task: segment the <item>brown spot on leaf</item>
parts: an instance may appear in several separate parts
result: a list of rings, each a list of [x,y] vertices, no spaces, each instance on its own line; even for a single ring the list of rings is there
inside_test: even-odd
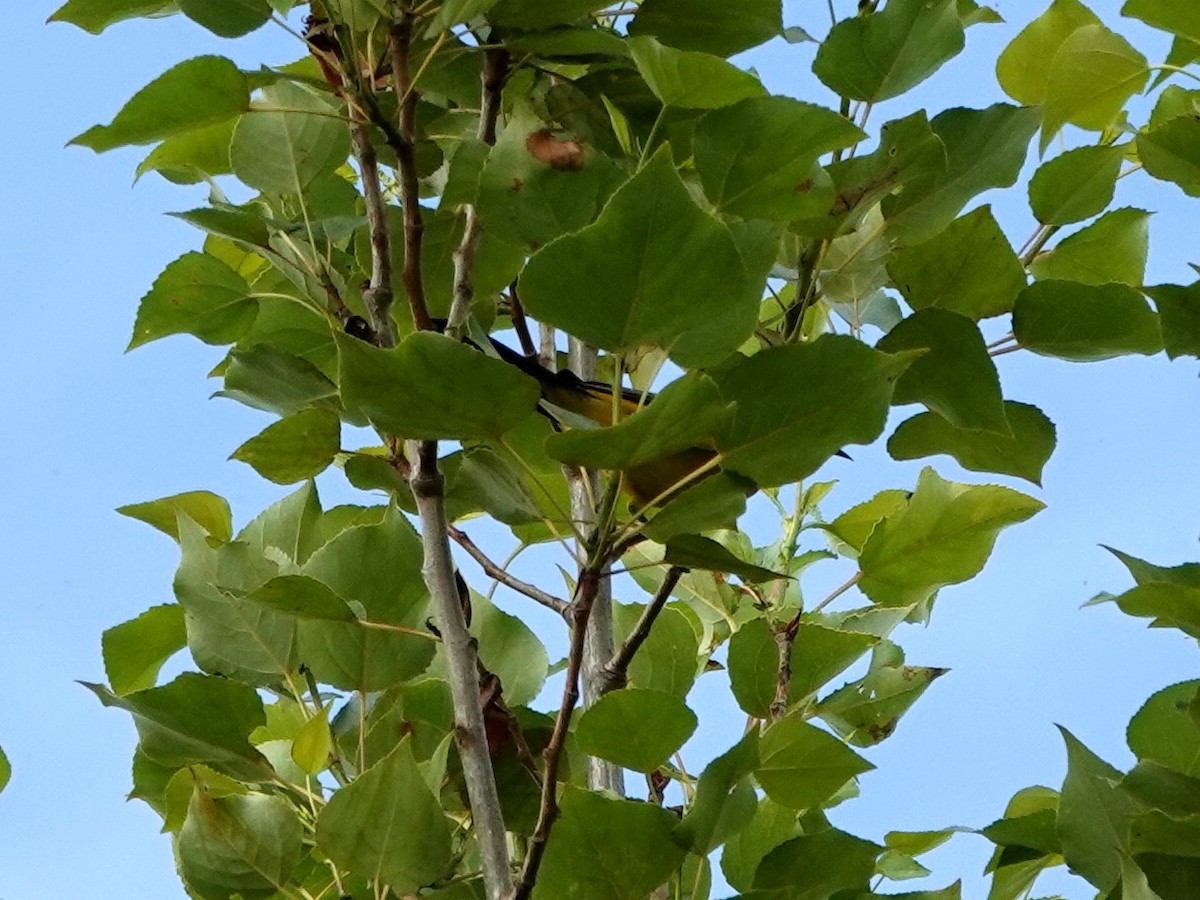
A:
[[[549,130],[545,129],[533,133],[526,139],[526,147],[531,156],[554,169],[561,171],[572,171],[581,169],[584,164],[584,151],[582,145],[575,140],[559,138]]]
[[[807,179],[797,184],[796,184],[794,189],[795,193],[801,194],[809,192],[813,187],[813,183],[812,179]]]

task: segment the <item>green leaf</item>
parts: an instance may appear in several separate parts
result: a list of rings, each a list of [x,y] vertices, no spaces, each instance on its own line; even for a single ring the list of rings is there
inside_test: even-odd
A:
[[[815,713],[845,740],[856,746],[867,747],[880,743],[894,732],[900,718],[936,679],[949,671],[943,668],[900,665],[874,665],[865,677],[836,690],[816,706]]]
[[[912,309],[941,308],[977,320],[1009,312],[1018,294],[1026,285],[1024,268],[992,215],[990,206],[983,206],[951,222],[942,232],[924,242],[895,250],[887,263],[887,272]]]
[[[1030,206],[1038,221],[1047,225],[1063,225],[1084,220],[1102,212],[1113,199],[1116,182],[1126,150],[1124,146],[1100,145],[1071,149],[1041,165],[1034,174],[1029,185]]]
[[[1147,60],[1126,39],[1099,24],[1090,24],[1076,29],[1065,39],[1055,55],[1047,79],[1041,142],[1042,151],[1064,125],[1070,123],[1089,130],[1102,131],[1110,126],[1121,112],[1129,98],[1144,88],[1149,76]]]
[[[1127,0],[1120,11],[1122,15],[1137,18],[1153,27],[1172,32],[1181,37],[1200,42],[1200,10],[1186,0]]]
[[[807,723],[803,714],[797,711],[778,721],[762,732],[759,750],[761,762],[755,774],[758,783],[770,798],[776,802],[797,810],[817,808],[832,796],[850,780],[875,767],[847,747],[842,741]]]
[[[754,488],[744,479],[727,473],[717,472],[670,499],[642,530],[644,534],[653,541],[663,543],[680,534],[697,534],[717,528],[732,528],[745,510],[747,494]]]
[[[426,637],[425,622],[429,614],[428,596],[421,573],[423,554],[419,538],[402,513],[391,507],[381,523],[348,527],[313,554],[304,565],[302,574],[323,584],[337,597],[363,611],[359,615],[369,621],[408,629],[414,634],[365,627],[355,622],[310,618],[298,622],[298,654],[319,681],[345,690],[374,691],[392,687],[423,672],[433,658],[435,643]],[[325,603],[332,615],[334,605]]]
[[[1117,597],[1115,601],[1123,612],[1131,616],[1154,617],[1156,625],[1179,628],[1193,637],[1200,637],[1200,564],[1191,563],[1169,568],[1158,567],[1112,548],[1106,548],[1120,559],[1135,578],[1138,586]]]
[[[668,564],[690,569],[697,569],[734,574],[746,582],[759,583],[785,578],[784,575],[744,561],[718,542],[702,536],[684,534],[672,538],[666,546],[663,561]]]
[[[811,622],[802,622],[798,628],[791,655],[791,678],[788,685],[788,704],[798,703],[810,698],[825,685],[852,665],[880,641],[874,635],[832,628]]]
[[[881,492],[871,499],[855,506],[838,516],[831,524],[826,527],[826,531],[838,540],[838,552],[856,558],[880,521],[900,511],[907,503],[911,493],[898,489],[889,489]]]
[[[700,654],[698,638],[687,616],[674,605],[668,605],[659,614],[648,637],[635,656],[629,668],[629,683],[632,687],[667,692],[680,699],[686,697],[696,679]],[[616,603],[614,607],[614,624],[615,638],[619,642],[627,638],[644,610],[642,605]]]
[[[858,587],[875,602],[887,606],[901,606],[925,601],[942,587],[967,581],[981,571],[1001,529],[1028,519],[1045,507],[1041,502],[1009,489],[992,485],[964,485],[942,480],[932,468],[923,469],[914,492],[907,505],[883,519],[866,541],[859,559],[863,577]]]
[[[328,766],[333,743],[327,716],[327,708],[323,707],[320,711],[301,726],[294,738],[291,751],[292,760],[309,776],[315,776]]]
[[[325,99],[295,84],[282,81],[263,89],[260,101],[241,117],[234,131],[230,148],[230,160],[234,174],[248,186],[270,194],[301,194],[318,176],[331,172],[344,163],[351,149],[348,130],[338,117],[345,113],[336,109]]]
[[[781,0],[745,0],[734,6],[720,0],[644,0],[629,27],[631,36],[650,35],[667,45],[684,50],[698,51],[726,57],[759,45],[783,33]]]
[[[439,878],[450,861],[452,848],[450,830],[442,808],[426,783],[413,755],[411,737],[405,736],[391,753],[365,771],[353,783],[337,790],[317,818],[316,844],[336,864],[370,879],[386,883],[399,895],[414,893],[422,886]]]
[[[1149,213],[1143,210],[1125,208],[1109,212],[1095,222],[1062,240],[1055,248],[1035,259],[1029,268],[1037,280],[1054,279],[1092,285],[1119,283],[1140,286],[1144,277],[1149,243]]]
[[[722,854],[721,868],[730,884],[742,891],[749,891],[753,884],[754,874],[762,859],[773,849],[798,834],[797,815],[796,811],[775,803],[768,798],[763,798],[759,803],[752,819],[739,831],[728,840]]]
[[[1073,32],[1085,26],[1099,24],[1099,19],[1080,0],[1052,0],[1051,5],[1041,16],[1026,26],[1001,54],[997,64],[997,76],[1001,86],[1008,95],[1020,103],[1029,106],[1040,106],[1046,101],[1050,74],[1058,51]]]
[[[299,618],[326,621],[355,621],[356,617],[348,605],[320,581],[303,575],[282,575],[271,579],[247,594],[247,600]]]
[[[843,891],[854,897],[856,892],[867,892],[871,877],[875,874],[876,858],[883,848],[833,828],[788,840],[767,854],[760,864],[754,876],[754,887],[765,891],[773,889],[785,891],[784,896],[801,900],[814,900],[831,897]]]
[[[1152,695],[1130,721],[1127,733],[1128,744],[1139,760],[1157,763],[1189,776],[1200,776],[1200,724],[1191,711],[1200,690],[1200,681],[1185,681],[1159,691]]]
[[[492,6],[496,5],[497,0],[446,0],[439,5],[436,12],[430,21],[425,36],[433,38],[459,24],[465,23],[487,12]]]
[[[752,727],[733,747],[708,764],[697,783],[695,796],[682,821],[674,832],[675,839],[697,854],[708,854],[730,836],[735,835],[755,816],[757,799],[748,777],[759,765],[759,732]]]
[[[654,401],[612,427],[592,429],[572,429],[549,437],[544,445],[548,455],[570,465],[598,469],[625,470],[648,464],[700,445],[710,445],[717,430],[730,415],[731,408],[725,404],[715,383],[705,375],[694,372],[672,383],[656,396]]]
[[[206,671],[258,685],[275,685],[296,666],[295,650],[296,628],[293,620],[261,605],[245,601],[231,592],[249,593],[278,573],[278,565],[264,558],[262,550],[242,541],[227,543],[213,548],[203,530],[188,519],[179,517],[179,538],[182,559],[174,581],[175,594],[186,615],[189,648],[197,664]]]
[[[865,137],[864,132],[835,111],[788,98],[775,96],[746,99],[732,106],[710,112],[698,123],[693,139],[694,162],[707,196],[722,213],[745,218],[768,218],[785,222],[826,214],[833,201],[832,181],[816,162],[824,154],[851,146]]]
[[[249,545],[262,555],[278,558],[269,548],[277,548],[290,561],[301,565],[321,543],[318,529],[321,517],[320,501],[314,484],[310,480],[262,512],[238,533],[237,540]]]
[[[667,692],[630,688],[608,692],[583,713],[576,729],[576,738],[584,752],[613,762],[624,768],[650,773],[666,762],[692,734],[698,723],[697,716],[680,700]]]
[[[256,794],[215,797],[202,785],[197,784],[175,844],[179,871],[185,882],[199,897],[214,898],[265,896],[287,886],[303,855],[301,822],[288,802],[279,797]]]
[[[153,687],[162,666],[170,657],[186,646],[187,640],[183,608],[174,604],[166,604],[150,608],[135,618],[105,631],[102,638],[105,672],[115,695],[120,696]]]
[[[1006,474],[1022,478],[1040,486],[1043,467],[1050,457],[1056,445],[1056,429],[1052,422],[1035,406],[1005,400],[1005,414],[1011,433],[1007,435],[957,428],[935,413],[922,413],[900,424],[887,442],[888,453],[896,460],[907,460],[942,454],[951,455],[965,470]]]
[[[1011,186],[1017,179],[1027,154],[1029,143],[1038,126],[1039,110],[997,104],[982,110],[955,108],[940,113],[929,125],[945,147],[946,161],[945,169],[932,169],[907,181],[900,190],[883,198],[882,208],[891,236],[905,243],[914,244],[930,239],[946,228],[973,197],[990,188]]]
[[[538,138],[554,137],[550,129],[526,104],[518,104],[488,156],[478,183],[478,209],[485,224],[510,241],[519,241],[535,247],[548,243],[561,235],[579,230],[593,221],[622,176],[613,163],[589,145],[579,143],[579,157],[558,165],[542,160],[530,150]]]
[[[505,702],[512,707],[529,705],[539,694],[546,679],[549,667],[549,661],[545,647],[530,628],[519,618],[502,611],[483,595],[471,594],[472,614],[471,633],[477,639],[479,659],[486,669],[499,677],[502,681]]]
[[[93,34],[99,34],[111,24],[132,18],[153,16],[169,11],[174,4],[173,0],[69,0],[48,18],[48,22],[59,21],[71,23]]]
[[[1159,810],[1171,817],[1182,819],[1200,814],[1200,779],[1189,777],[1171,768],[1142,760],[1121,780],[1121,787],[1144,807]]]
[[[779,676],[779,653],[774,632],[765,618],[755,618],[741,626],[730,639],[728,651],[727,664],[733,694],[740,708],[751,716],[762,719],[767,718],[774,700]]]
[[[529,314],[613,353],[625,353],[647,343],[668,349],[684,332],[702,327],[732,302],[751,307],[750,297],[744,290],[746,271],[730,229],[697,207],[676,173],[668,150],[656,154],[647,165],[614,195],[594,224],[557,240],[534,255],[520,276],[520,293]],[[731,334],[723,352],[733,351],[743,336]]]
[[[445,336],[431,332],[412,333],[391,350],[380,349],[344,334],[336,337],[339,354],[339,381],[344,404],[364,414],[372,423],[389,434],[422,440],[498,437],[532,413],[540,395],[536,382],[510,365],[473,350]]]
[[[1053,806],[1023,815],[1016,816],[1008,815],[1004,818],[993,823],[979,832],[999,846],[1014,846],[1033,849],[1045,854],[1062,854],[1061,845],[1057,831],[1057,796]]]
[[[106,706],[120,708],[132,714],[140,739],[139,748],[148,757],[161,765],[177,768],[195,763],[202,763],[234,778],[249,782],[269,781],[275,775],[266,760],[248,741],[249,732],[265,722],[262,702],[253,687],[228,679],[185,672],[168,684],[119,697],[100,685],[84,683]]]
[[[1163,285],[1146,288],[1158,311],[1165,350],[1169,358],[1174,359],[1184,355],[1200,357],[1200,281],[1188,286]]]
[[[1162,349],[1163,341],[1157,317],[1138,291],[1124,284],[1092,286],[1069,281],[1044,280],[1027,287],[1018,298],[1013,312],[1013,331],[1020,345],[1038,354],[1076,361],[1093,361],[1129,354],[1152,355]]]
[[[1095,755],[1068,731],[1060,726],[1067,748],[1068,771],[1062,788],[1057,821],[1064,856],[1068,865],[1103,892],[1116,884],[1120,877],[1120,857],[1128,853],[1128,818],[1135,810],[1132,800],[1117,786],[1122,774]]]
[[[178,494],[156,500],[120,507],[116,511],[120,514],[146,523],[179,541],[178,516],[182,513],[219,541],[228,541],[232,534],[232,517],[228,501],[206,490]]]
[[[229,38],[242,36],[256,30],[268,21],[272,14],[272,7],[264,0],[178,0],[181,12],[189,18],[219,36]]]
[[[955,0],[890,0],[882,11],[845,19],[836,24],[818,50],[812,70],[824,84],[840,96],[875,104],[902,94],[923,81],[964,48],[964,31]]]
[[[921,403],[957,427],[1006,435],[1010,433],[1005,416],[998,375],[978,327],[968,318],[953,312],[932,308],[918,311],[902,321],[878,342],[877,348],[891,354],[906,350],[927,350],[908,367],[895,384],[892,404]]]
[[[532,896],[534,900],[640,900],[665,881],[681,862],[685,852],[672,839],[672,832],[678,821],[669,811],[650,804],[621,799],[610,799],[600,794],[567,786],[561,802],[561,817],[555,824]]]
[[[230,59],[218,56],[200,56],[178,64],[143,88],[126,103],[109,125],[93,127],[69,142],[102,152],[124,145],[149,143],[236,116],[249,107],[249,87],[245,76]]]
[[[501,0],[490,9],[488,19],[496,25],[534,30],[561,23],[572,22],[606,6],[605,0]]]
[[[287,416],[313,406],[337,406],[337,386],[314,365],[307,360],[267,344],[256,344],[248,349],[233,348],[227,358],[224,374],[225,389],[218,395],[233,399],[251,407]]]
[[[651,37],[630,37],[627,42],[636,65],[647,85],[665,106],[689,109],[713,109],[730,105],[746,98],[765,95],[765,89],[754,75],[710,54],[675,49],[664,46]]]
[[[271,234],[270,226],[260,212],[252,209],[222,205],[177,213],[172,215],[210,234],[221,237],[239,244],[254,247],[268,247]]]
[[[236,119],[230,118],[212,124],[198,127],[168,137],[150,152],[138,166],[135,173],[138,178],[150,171],[157,171],[165,178],[177,184],[193,184],[205,180],[205,176],[214,176],[232,173],[229,158],[229,148]]]
[[[12,770],[10,762],[7,756],[0,747],[0,792],[2,792],[11,779]]]
[[[736,403],[734,415],[718,436],[717,445],[725,469],[747,477],[762,487],[791,483],[808,477],[844,445],[872,443],[882,431],[896,378],[911,361],[911,355],[888,356],[846,336],[823,336],[814,342],[769,349],[748,358],[738,358],[729,365],[711,373],[727,403]]]
[[[189,252],[172,262],[159,276],[140,304],[128,350],[172,334],[191,334],[208,344],[226,344],[235,342],[255,319],[258,309],[257,301],[249,297],[251,289],[242,277],[216,258],[203,253]]]
[[[337,414],[321,408],[308,408],[292,414],[271,425],[258,435],[241,445],[230,457],[248,464],[265,478],[279,484],[292,484],[315,476],[326,469],[340,450],[340,421]]]
[[[1194,197],[1200,196],[1200,124],[1191,116],[1181,116],[1139,133],[1135,139],[1138,156],[1146,171],[1155,178],[1176,184],[1188,195]]]

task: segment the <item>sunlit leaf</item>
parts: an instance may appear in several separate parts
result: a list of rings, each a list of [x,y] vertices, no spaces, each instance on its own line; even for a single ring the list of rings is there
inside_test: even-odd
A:
[[[1200,757],[1196,754],[1200,746],[1200,723],[1192,714],[1192,704],[1196,702],[1200,681],[1186,681],[1161,690],[1152,695],[1129,722],[1127,738],[1130,748],[1140,760],[1155,762],[1189,776],[1200,776]]]
[[[329,466],[340,449],[340,420],[335,413],[319,408],[308,408],[285,417],[239,447],[230,457],[251,465],[264,478],[279,484],[292,484],[315,476]]]
[[[765,94],[765,90],[754,75],[728,63],[716,56],[664,46],[652,37],[635,37],[628,40],[633,59],[648,86],[665,106],[693,109],[713,109],[732,104],[740,100]]]
[[[1072,149],[1041,165],[1034,174],[1029,185],[1030,205],[1039,222],[1050,225],[1063,225],[1084,220],[1102,212],[1112,200],[1121,164],[1125,157],[1125,148],[1121,146],[1100,145]]]
[[[207,344],[233,343],[253,321],[258,311],[257,301],[249,297],[251,289],[244,279],[222,262],[206,254],[190,252],[171,263],[157,278],[149,293],[141,301],[128,350],[172,334],[192,334]]]
[[[93,34],[99,34],[111,24],[131,18],[156,15],[170,10],[174,5],[174,0],[70,0],[51,15],[48,21],[60,21],[72,23]]]
[[[797,810],[817,807],[827,800],[849,780],[875,767],[851,750],[840,740],[806,722],[802,713],[795,713],[772,724],[763,734],[760,743],[760,764],[755,774],[758,783],[772,800]]]
[[[152,607],[133,619],[105,631],[102,638],[105,672],[114,693],[120,696],[153,687],[162,666],[170,657],[186,646],[186,633],[183,609],[177,605],[171,604]]]
[[[576,737],[583,751],[636,771],[650,772],[666,762],[692,734],[697,724],[696,716],[682,701],[668,693],[634,688],[627,688],[609,692],[583,713],[576,728]]]
[[[199,525],[215,538],[225,542],[232,536],[232,521],[229,503],[223,498],[208,491],[195,491],[175,495],[151,501],[119,507],[116,511],[121,514],[144,522],[178,540],[178,515],[182,513]]]
[[[1116,283],[1140,286],[1144,276],[1149,246],[1149,213],[1143,210],[1125,208],[1109,212],[1095,222],[1064,239],[1053,249],[1035,259],[1029,269],[1038,280],[1055,279],[1093,285]]]

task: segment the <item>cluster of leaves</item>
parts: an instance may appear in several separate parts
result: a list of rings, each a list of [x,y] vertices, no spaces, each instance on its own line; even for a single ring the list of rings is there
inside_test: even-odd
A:
[[[943,668],[908,665],[891,635],[902,623],[927,621],[939,592],[980,572],[1001,529],[1034,516],[1042,503],[1007,487],[950,483],[928,467],[916,482],[839,513],[818,508],[833,485],[808,481],[840,448],[881,439],[892,406],[924,406],[886,438],[896,460],[949,454],[967,469],[1038,481],[1055,444],[1054,427],[1037,407],[1004,398],[994,357],[1019,349],[1075,361],[1134,354],[1200,355],[1200,284],[1143,286],[1149,213],[1110,207],[1118,177],[1138,168],[1200,196],[1200,93],[1162,85],[1149,123],[1131,126],[1123,109],[1152,77],[1146,58],[1075,0],[1057,0],[1004,51],[998,77],[1017,105],[912,113],[881,125],[874,151],[861,153],[869,110],[919,84],[963,49],[966,29],[999,19],[970,0],[890,0],[834,23],[812,62],[840,109],[774,95],[726,57],[780,35],[805,46],[807,32],[783,27],[780,0],[650,0],[613,6],[606,0],[324,0],[298,62],[248,73],[219,55],[181,61],[74,143],[98,150],[154,144],[137,171],[210,188],[207,205],[177,214],[206,234],[202,249],[170,262],[139,306],[131,347],[180,333],[230,349],[216,370],[225,396],[280,417],[232,454],[275,483],[302,485],[235,534],[225,500],[199,491],[123,508],[174,538],[182,553],[173,602],[105,633],[103,702],[130,712],[139,730],[133,793],[163,815],[187,889],[199,898],[482,896],[479,824],[456,744],[456,705],[422,567],[430,538],[414,529],[413,442],[453,441],[438,460],[449,522],[490,515],[524,546],[576,538],[593,553],[568,590],[617,558],[654,601],[615,605],[616,640],[629,650],[624,681],[573,720],[534,709],[552,667],[540,639],[518,618],[469,591],[492,768],[505,824],[527,862],[553,825],[532,896],[637,900],[669,883],[672,897],[708,898],[715,850],[727,882],[753,900],[867,895],[876,874],[898,880],[926,873],[915,858],[948,836],[891,834],[884,847],[835,829],[823,811],[852,795],[868,763],[856,750],[882,741]],[[537,379],[483,351],[494,331],[530,337],[526,318],[603,351],[598,369],[613,387],[670,381],[651,403],[597,425],[559,410],[552,428]],[[1156,884],[1158,844],[1121,843],[1093,867],[1107,836],[1087,830],[1051,847],[1044,816],[1010,842],[998,858],[997,879],[1032,876],[1059,856],[1106,891],[1123,872],[1144,871],[1164,900],[1185,896]],[[222,36],[240,36],[293,11],[290,0],[71,0],[52,17],[97,32],[124,18],[180,13]],[[687,693],[719,664],[753,727],[694,778],[675,759],[697,723]],[[983,190],[1014,185],[1037,133],[1043,152],[1066,126],[1098,138],[1043,162],[1028,187],[1036,233],[1016,252],[985,205],[962,212]],[[1127,12],[1177,35],[1170,66],[1200,59],[1200,26],[1188,0],[1130,0]],[[589,788],[587,756],[648,775],[651,803]],[[577,470],[605,473],[598,531],[586,534],[572,510],[570,483]],[[736,526],[755,488],[780,510],[779,540],[757,547]],[[322,507],[311,479],[332,466],[384,505]],[[847,584],[816,604],[804,598],[798,578],[815,563],[850,567]],[[163,662],[186,646],[200,671],[157,684]],[[380,445],[344,448],[342,424],[374,427]],[[1054,813],[1040,793],[1009,817]],[[683,803],[669,809],[662,789],[674,781]],[[861,594],[861,605],[831,610],[834,599]],[[958,885],[912,897],[955,899]],[[496,565],[488,574],[533,597]],[[543,587],[537,598],[570,612]]]
[[[1127,731],[1127,743],[1137,760],[1136,767],[1124,774],[1100,758],[1063,728],[1069,768],[1060,792],[1037,786],[1016,793],[1001,819],[981,831],[998,846],[988,868],[994,872],[992,899],[1024,897],[1041,871],[1064,863],[1095,886],[1104,900],[1184,900],[1200,892],[1200,862],[1195,854],[1200,836],[1200,680],[1178,683],[1155,693],[1131,719]],[[1092,602],[1114,602],[1128,615],[1151,619],[1152,627],[1177,629],[1192,638],[1200,638],[1200,563],[1163,568],[1114,550],[1137,584],[1120,596],[1102,595]]]

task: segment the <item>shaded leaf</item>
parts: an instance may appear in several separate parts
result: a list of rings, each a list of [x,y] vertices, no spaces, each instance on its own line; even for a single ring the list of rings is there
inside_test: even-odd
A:
[[[607,693],[581,714],[576,731],[576,738],[584,752],[610,761],[624,768],[650,773],[666,762],[692,734],[698,722],[694,713],[677,698],[666,692],[632,688],[627,688]]]
[[[687,616],[672,604],[668,604],[657,617],[648,637],[635,656],[629,668],[628,679],[631,687],[666,692],[681,699],[688,694],[697,677],[700,650],[698,638]],[[618,643],[627,638],[644,610],[644,605],[615,603],[614,608],[614,633]]]
[[[847,747],[843,742],[806,722],[802,713],[794,713],[770,725],[763,733],[759,746],[760,764],[755,774],[758,783],[773,801],[798,810],[819,807],[854,777],[875,767]]]
[[[141,752],[159,764],[176,768],[194,763],[202,763],[234,778],[250,782],[269,781],[274,773],[267,761],[247,740],[250,732],[265,721],[262,702],[252,687],[228,679],[185,672],[169,684],[118,697],[100,685],[84,684],[107,706],[123,709],[132,715],[139,734]]]
[[[313,477],[328,467],[340,450],[340,421],[337,414],[321,408],[308,408],[288,415],[239,447],[230,457],[249,464],[263,477],[278,484],[291,484]]]
[[[1157,316],[1136,289],[1122,284],[1091,286],[1069,281],[1045,280],[1029,285],[1018,298],[1013,312],[1013,331],[1020,345],[1038,354],[1076,361],[1100,360],[1128,354],[1152,355],[1162,349],[1162,338]]]
[[[812,70],[824,84],[839,95],[866,102],[875,103],[900,95],[926,79],[964,47],[964,31],[955,0],[890,0],[883,10],[841,20],[832,29],[818,50]]]
[[[893,734],[900,718],[936,679],[949,671],[943,668],[896,665],[874,665],[865,677],[835,691],[817,705],[815,712],[846,741],[857,746],[873,746]]]
[[[978,327],[967,317],[941,309],[925,309],[917,312],[900,322],[877,343],[878,349],[894,354],[906,350],[923,350],[928,351],[913,361],[896,382],[892,404],[921,403],[958,427],[1003,434],[1009,434],[1000,388],[999,377]]]
[[[749,715],[762,719],[767,718],[774,700],[779,676],[779,653],[774,632],[765,618],[755,618],[741,626],[733,635],[729,642],[727,664],[733,694],[740,708]]]
[[[111,24],[132,18],[160,14],[169,10],[173,5],[173,0],[69,0],[49,17],[48,21],[59,21],[72,23],[93,34],[99,34]]]
[[[799,703],[811,697],[831,680],[851,666],[880,641],[875,635],[827,627],[813,622],[802,622],[798,629],[791,656],[791,679],[788,685],[788,703]]]
[[[1039,255],[1028,268],[1038,280],[1054,279],[1092,285],[1118,283],[1139,286],[1144,278],[1149,242],[1149,213],[1142,210],[1127,208],[1109,212],[1093,223],[1066,238],[1050,251]]]
[[[1121,14],[1139,19],[1153,27],[1172,32],[1181,37],[1200,42],[1200,10],[1185,0],[1126,0],[1121,9]]]
[[[759,765],[759,735],[757,729],[751,728],[738,743],[707,765],[696,786],[696,794],[686,814],[674,833],[676,839],[697,854],[707,854],[728,837],[738,833],[755,815],[758,800],[747,778]]]
[[[365,771],[351,784],[339,789],[330,799],[317,819],[316,839],[319,847],[338,865],[365,877],[385,883],[399,894],[414,893],[420,886],[438,879],[451,857],[450,829],[439,802],[428,787],[413,755],[411,738],[406,736],[386,757]]]
[[[1156,178],[1174,183],[1190,196],[1195,197],[1200,196],[1200,123],[1192,116],[1181,116],[1139,133],[1136,139],[1137,154],[1146,171]]]
[[[665,881],[682,860],[684,852],[672,839],[672,832],[678,820],[668,811],[650,804],[612,798],[568,786],[561,802],[561,817],[555,824],[532,896],[536,900],[632,900],[643,897]]]
[[[341,394],[346,405],[363,413],[374,424],[389,434],[423,440],[499,437],[532,413],[540,393],[536,382],[513,367],[473,350],[445,336],[431,332],[412,333],[391,350],[380,349],[346,335],[337,335]]]
[[[189,18],[201,25],[218,36],[229,38],[242,36],[256,30],[268,21],[272,13],[272,8],[266,0],[178,0],[180,11]]]
[[[1200,776],[1200,724],[1191,712],[1200,688],[1200,681],[1185,681],[1159,691],[1152,695],[1130,721],[1127,732],[1127,740],[1131,749],[1140,760],[1157,763],[1189,776]]]
[[[780,889],[787,891],[785,896],[805,900],[830,897],[842,891],[867,891],[881,847],[833,828],[787,841],[774,849],[762,860],[754,876],[754,887],[765,890]]]
[[[1028,188],[1031,209],[1040,223],[1050,225],[1063,225],[1084,220],[1102,212],[1112,201],[1121,164],[1125,157],[1126,147],[1114,145],[1100,145],[1071,149],[1041,165],[1033,175]]]
[[[924,242],[895,250],[887,263],[887,272],[912,309],[938,308],[956,312],[975,320],[1010,312],[1018,294],[1027,285],[1024,268],[992,215],[990,206],[983,206],[953,221],[941,232]]]
[[[1117,786],[1122,776],[1118,771],[1095,755],[1069,732],[1059,726],[1067,746],[1068,771],[1062,788],[1058,814],[1058,830],[1065,858],[1069,866],[1102,891],[1107,890],[1120,880],[1120,857],[1128,853],[1128,817],[1134,810],[1133,801]]]
[[[901,423],[889,439],[887,446],[889,454],[896,460],[916,459],[939,454],[950,455],[966,470],[1014,475],[1040,486],[1043,467],[1050,457],[1056,444],[1056,429],[1052,422],[1035,406],[1005,400],[1005,416],[1012,434],[1008,435],[957,428],[935,413],[922,413]]]
[[[530,704],[539,694],[547,676],[549,661],[545,647],[531,629],[519,618],[505,612],[481,595],[473,594],[471,598],[472,608],[471,633],[477,638],[479,659],[487,670],[497,675],[502,681],[505,702],[510,706],[522,706]]]
[[[663,561],[670,565],[691,569],[700,569],[733,574],[747,582],[758,583],[780,579],[787,576],[744,561],[718,542],[702,536],[685,534],[674,537],[666,545]]]
[[[628,28],[631,36],[652,35],[664,44],[681,49],[728,56],[761,44],[783,32],[781,0],[744,0],[735,7],[720,0],[644,0]]]
[[[844,445],[871,443],[882,431],[896,378],[913,359],[907,354],[888,356],[845,336],[823,336],[812,343],[768,349],[711,373],[727,403],[736,403],[735,414],[717,437],[723,468],[743,475],[762,487],[785,484],[808,477]]]
[[[1183,355],[1200,357],[1200,281],[1188,286],[1164,285],[1146,288],[1158,311],[1165,350],[1169,358],[1174,359]]]

